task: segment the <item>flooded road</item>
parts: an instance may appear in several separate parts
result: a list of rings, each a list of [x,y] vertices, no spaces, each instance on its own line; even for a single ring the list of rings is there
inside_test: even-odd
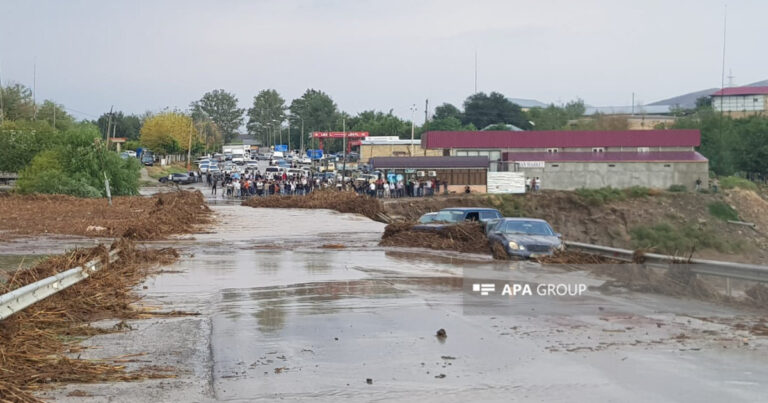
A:
[[[706,303],[617,290],[608,293],[596,289],[603,281],[585,274],[534,265],[494,262],[488,257],[422,250],[377,247],[384,225],[362,217],[320,210],[256,209],[224,203],[212,205],[219,223],[208,232],[165,242],[179,249],[183,258],[143,284],[144,304],[162,311],[199,311],[200,315],[130,321],[131,331],[87,339],[82,358],[109,358],[136,354],[139,359],[125,365],[136,369],[144,365],[171,366],[178,370],[178,378],[94,385],[70,385],[40,394],[42,398],[60,401],[272,401],[276,400],[465,402],[470,401],[758,401],[768,395],[768,342],[732,325],[757,319],[755,314]],[[570,297],[520,297],[503,309],[484,312],[484,301],[466,297],[464,275],[469,272],[510,276],[519,283],[584,283],[590,288],[585,295]],[[88,397],[68,397],[74,390],[85,392]],[[438,329],[445,329],[447,338],[435,337]],[[480,308],[466,309],[470,300]]]

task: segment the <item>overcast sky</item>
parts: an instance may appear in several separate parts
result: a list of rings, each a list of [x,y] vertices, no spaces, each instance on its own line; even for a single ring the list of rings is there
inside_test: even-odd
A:
[[[185,107],[209,90],[220,88],[236,93],[242,107],[248,107],[259,90],[274,88],[289,102],[310,87],[330,93],[341,109],[353,113],[368,109],[391,110],[402,117],[410,117],[409,106],[417,103],[422,120],[425,98],[433,106],[447,101],[458,105],[474,91],[474,53],[478,54],[478,90],[557,103],[580,97],[592,105],[630,105],[632,91],[638,100],[646,103],[692,91],[720,86],[724,1],[699,0],[593,0],[485,1],[481,0],[215,1],[72,1],[0,0],[0,79],[32,85],[34,63],[37,71],[37,99],[52,99],[82,113],[73,113],[79,118],[92,118],[111,107],[131,113]],[[768,0],[729,1],[726,71],[732,70],[736,85],[768,79],[767,25]]]

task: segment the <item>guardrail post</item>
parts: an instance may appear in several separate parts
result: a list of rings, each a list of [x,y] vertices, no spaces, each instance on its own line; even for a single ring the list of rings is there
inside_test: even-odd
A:
[[[730,277],[726,277],[726,295],[729,297],[733,296],[732,295],[732,288],[731,279]]]

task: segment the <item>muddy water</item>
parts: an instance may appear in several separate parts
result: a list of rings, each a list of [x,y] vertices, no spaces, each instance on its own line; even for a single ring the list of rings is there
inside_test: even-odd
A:
[[[487,257],[421,250],[377,248],[383,225],[361,217],[320,210],[257,209],[217,203],[218,224],[208,232],[168,242],[181,250],[183,259],[146,283],[144,304],[166,310],[193,310],[202,313],[196,318],[136,321],[134,331],[88,341],[99,348],[84,352],[85,359],[144,352],[158,364],[170,363],[182,371],[178,381],[101,385],[77,385],[77,389],[114,401],[272,401],[276,400],[349,401],[498,401],[521,400],[570,401],[758,401],[768,394],[768,344],[730,326],[728,320],[749,321],[756,315],[703,303],[615,290],[607,294],[592,288],[585,296],[566,298],[520,298],[503,314],[467,313],[462,275],[470,271],[506,276],[523,283],[582,282],[593,288],[603,281],[582,273],[537,266],[493,262]],[[59,401],[74,401],[66,396],[71,386],[52,396]],[[448,333],[445,340],[434,336],[441,327]]]

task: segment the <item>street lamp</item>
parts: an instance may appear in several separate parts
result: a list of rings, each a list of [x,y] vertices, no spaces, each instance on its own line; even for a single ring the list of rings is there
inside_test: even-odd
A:
[[[344,157],[343,164],[342,177],[341,182],[342,180],[342,187],[344,183],[344,179],[346,171],[347,150],[346,143],[346,132],[345,123],[345,119],[343,116],[342,120],[343,130],[343,152]]]
[[[412,111],[411,130],[411,157],[415,156],[414,155],[414,145],[415,121],[415,114],[417,110],[417,108],[415,104],[414,104],[410,107],[411,113]]]
[[[300,148],[302,156],[304,153],[304,140],[303,135],[304,137],[304,118],[299,115],[289,115],[289,118],[299,118],[301,122],[300,144]]]

